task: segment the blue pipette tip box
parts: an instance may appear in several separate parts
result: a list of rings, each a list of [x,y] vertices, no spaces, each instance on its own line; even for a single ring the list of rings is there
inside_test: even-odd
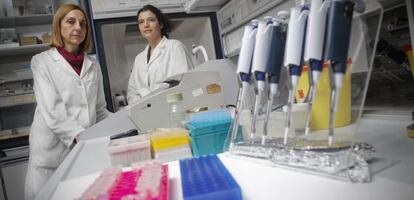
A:
[[[209,155],[195,158],[180,160],[180,167],[182,184],[183,196],[185,200],[242,200],[241,190],[239,186],[227,169],[216,155]]]

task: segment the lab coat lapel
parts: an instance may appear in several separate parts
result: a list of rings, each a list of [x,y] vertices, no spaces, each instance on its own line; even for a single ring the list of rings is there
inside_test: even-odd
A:
[[[51,51],[51,56],[52,54],[53,60],[58,64],[55,66],[63,66],[63,69],[74,75],[78,76],[74,69],[72,67],[65,59],[57,50],[56,48],[53,48],[49,51]]]
[[[161,54],[165,46],[166,40],[167,40],[165,36],[161,39],[161,41],[160,42],[154,50],[153,53],[153,55],[151,55],[150,60],[148,63],[148,66],[150,66]]]
[[[88,71],[91,67],[93,63],[90,59],[86,54],[85,52],[85,54],[82,68],[80,75],[80,78],[83,78]]]

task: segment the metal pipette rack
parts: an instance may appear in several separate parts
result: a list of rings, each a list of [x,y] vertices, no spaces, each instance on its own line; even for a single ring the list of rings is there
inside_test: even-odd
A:
[[[268,102],[282,98],[276,95],[272,96],[275,92],[271,85],[275,83],[270,80],[273,74],[266,70],[267,81],[269,92],[266,114],[258,117],[258,122],[264,118],[263,135],[259,143],[255,140],[235,144],[229,150],[232,155],[260,158],[268,161],[272,165],[303,170],[310,173],[348,181],[367,182],[371,180],[367,161],[372,158],[373,147],[368,144],[357,142],[354,137],[360,115],[353,114],[351,123],[342,127],[335,126],[335,106],[343,109],[342,105],[338,105],[338,99],[343,97],[338,92],[335,98],[328,97],[327,102],[332,102],[332,107],[328,104],[323,104],[324,108],[330,109],[327,114],[329,123],[328,128],[311,130],[310,121],[320,120],[319,118],[307,117],[307,137],[297,137],[299,132],[290,122],[291,118],[296,116],[291,113],[295,103],[295,94],[301,75],[301,69],[303,62],[310,63],[318,61],[314,70],[321,74],[326,73],[320,78],[319,87],[330,87],[329,81],[332,81],[333,94],[341,88],[342,81],[338,76],[348,76],[345,70],[352,70],[351,60],[357,60],[356,54],[348,54],[348,51],[355,51],[355,48],[369,48],[360,41],[361,33],[351,33],[348,39],[343,39],[337,43],[332,39],[324,39],[335,35],[340,29],[342,34],[346,34],[347,27],[351,27],[356,22],[360,26],[366,25],[365,17],[379,14],[377,26],[367,27],[376,32],[375,36],[367,36],[367,41],[362,41],[366,44],[378,38],[379,25],[382,18],[382,7],[377,3],[368,3],[370,7],[365,14],[349,14],[350,26],[337,21],[333,29],[329,23],[314,32],[313,36],[309,36],[312,27],[311,22],[302,21],[304,16],[303,12],[312,15],[305,6],[309,6],[312,12],[312,5],[320,6],[320,15],[327,20],[332,20],[330,4],[354,4],[356,11],[358,2],[346,0],[332,0],[330,1],[318,1],[319,4],[304,5],[303,2],[292,10],[288,28],[284,66],[289,69],[292,80],[288,103],[286,105],[291,108],[286,115],[286,127],[277,126],[277,130],[272,126],[275,121],[270,117],[272,104]],[[314,92],[309,92],[307,98],[313,102],[320,102],[320,95],[326,95],[326,93],[316,93],[317,74],[310,81],[309,87],[313,87]],[[289,31],[296,29],[300,23],[303,32],[294,31],[295,35],[302,35],[302,42],[294,41],[289,41]],[[308,42],[317,40],[324,44],[309,45],[317,50],[317,56],[313,56],[316,51],[303,52]],[[371,69],[374,50],[367,50],[367,69]],[[333,74],[325,75],[329,71],[321,70],[322,64],[328,60],[331,66],[329,70]],[[287,137],[292,130],[298,133],[293,137]],[[329,140],[313,139],[327,136],[331,135]],[[338,49],[344,53],[338,60]],[[308,114],[314,109],[311,105],[307,112]],[[336,45],[337,48],[333,49],[328,45]],[[360,103],[362,108],[365,95]],[[316,38],[315,34],[320,38],[311,40],[308,38]],[[270,57],[276,57],[273,51]],[[333,140],[333,131],[335,131],[335,140]],[[345,45],[338,48],[338,44]],[[371,71],[367,71],[368,78]],[[283,72],[280,76],[286,76]],[[259,130],[254,134],[260,134]],[[321,109],[320,105],[315,108]],[[341,30],[340,26],[345,26]],[[349,94],[346,98],[351,98]]]

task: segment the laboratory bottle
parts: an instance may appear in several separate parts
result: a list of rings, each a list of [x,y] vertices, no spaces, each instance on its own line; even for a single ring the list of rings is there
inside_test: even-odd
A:
[[[168,94],[167,97],[167,102],[169,105],[169,111],[170,109],[169,117],[170,127],[173,128],[179,127],[184,128],[185,124],[185,119],[186,115],[183,103],[183,97],[182,93],[175,93],[171,94]]]

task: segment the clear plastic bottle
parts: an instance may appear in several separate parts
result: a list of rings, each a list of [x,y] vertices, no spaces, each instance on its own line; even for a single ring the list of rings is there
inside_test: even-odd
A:
[[[186,117],[184,106],[182,100],[183,102],[183,97],[182,93],[174,93],[172,94],[168,94],[167,97],[167,102],[169,105],[170,111],[169,115],[170,127],[173,128],[179,127],[184,128],[185,124],[185,115]]]

